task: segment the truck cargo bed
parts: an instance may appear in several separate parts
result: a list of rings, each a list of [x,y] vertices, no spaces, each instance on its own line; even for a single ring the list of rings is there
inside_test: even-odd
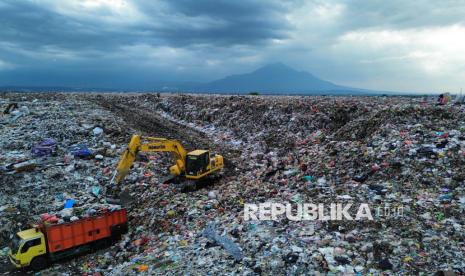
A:
[[[93,217],[85,218],[72,222],[54,225],[46,225],[42,227],[42,230],[45,234],[47,238],[47,242],[48,252],[51,253],[61,251],[78,246],[109,237],[112,235],[112,230],[116,227],[127,227],[127,214],[125,209],[110,211]]]

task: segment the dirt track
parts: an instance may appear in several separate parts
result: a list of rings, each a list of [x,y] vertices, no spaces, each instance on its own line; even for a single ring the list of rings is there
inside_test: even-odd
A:
[[[106,97],[104,96],[90,97],[91,101],[110,111],[125,121],[128,127],[137,130],[143,135],[175,139],[179,141],[185,146],[187,150],[202,149],[210,149],[213,153],[217,153],[223,155],[225,159],[225,166],[224,175],[228,176],[234,173],[233,168],[239,166],[240,162],[237,162],[240,155],[240,152],[224,144],[216,144],[204,133],[169,120],[161,116],[155,111],[153,105],[159,100],[153,95],[143,95],[138,97]],[[141,101],[141,97],[149,104],[140,106]]]

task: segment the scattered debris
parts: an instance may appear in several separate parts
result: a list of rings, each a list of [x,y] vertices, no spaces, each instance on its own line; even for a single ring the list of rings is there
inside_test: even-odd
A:
[[[4,248],[12,238],[11,233],[27,227],[32,209],[52,223],[74,221],[109,204],[122,204],[128,209],[129,231],[120,241],[109,248],[62,263],[56,263],[42,273],[124,275],[140,273],[160,275],[171,274],[193,274],[298,275],[313,272],[340,274],[415,274],[434,271],[464,273],[465,190],[465,113],[462,105],[436,105],[435,99],[426,105],[419,99],[395,97],[290,97],[189,95],[121,94],[5,94],[0,97],[2,106],[17,102],[17,108],[0,118],[0,248]],[[168,154],[139,154],[133,168],[124,180],[124,189],[111,182],[117,162],[133,132],[179,140],[187,149],[208,148],[225,156],[224,176],[209,186],[201,186],[187,192],[164,182],[173,158]],[[244,203],[260,203],[268,201],[302,203],[360,202],[370,204],[375,221],[243,221]],[[32,149],[48,138],[56,141],[55,153],[35,156]],[[74,200],[72,208],[63,209],[68,198]],[[0,262],[6,266],[8,258],[1,258]]]
[[[57,143],[54,139],[50,138],[47,138],[32,148],[31,152],[33,156],[38,157],[50,156],[56,154],[57,147]]]

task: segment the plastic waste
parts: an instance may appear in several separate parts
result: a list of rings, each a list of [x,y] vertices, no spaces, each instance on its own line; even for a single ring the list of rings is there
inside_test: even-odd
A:
[[[65,209],[69,208],[73,208],[73,206],[75,202],[73,199],[66,199],[64,207]]]
[[[227,237],[218,235],[215,231],[215,224],[211,223],[206,228],[202,234],[204,237],[208,238],[217,243],[220,245],[233,256],[236,261],[240,261],[242,258],[242,254],[241,250],[233,241],[228,238]]]
[[[50,156],[56,153],[57,148],[57,144],[56,140],[51,138],[47,138],[33,147],[31,151],[32,154],[37,157]]]
[[[69,152],[75,157],[82,158],[87,158],[93,155],[92,151],[84,144],[77,144],[79,145],[75,145],[69,148]]]

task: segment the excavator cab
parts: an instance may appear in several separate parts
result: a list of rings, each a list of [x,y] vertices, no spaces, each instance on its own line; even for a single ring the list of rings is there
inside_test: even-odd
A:
[[[195,150],[190,152],[189,152],[186,157],[186,175],[187,177],[192,176],[198,176],[202,175],[206,172],[209,171],[210,159],[210,152],[207,150]]]

